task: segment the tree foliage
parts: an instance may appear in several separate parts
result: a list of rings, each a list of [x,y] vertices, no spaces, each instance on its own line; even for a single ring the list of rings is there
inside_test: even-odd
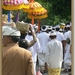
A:
[[[2,9],[2,13],[4,14],[8,14],[9,11]]]
[[[48,16],[47,20],[46,20],[48,24],[54,25],[60,23],[60,22],[64,22],[71,21],[71,0],[66,1],[68,0],[35,0],[38,1],[41,5],[42,3],[42,6],[46,8],[48,12]]]

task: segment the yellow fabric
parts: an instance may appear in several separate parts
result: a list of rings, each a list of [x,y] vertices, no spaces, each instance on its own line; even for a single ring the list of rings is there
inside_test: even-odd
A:
[[[45,8],[41,7],[39,8],[33,8],[35,9],[29,8],[30,9],[24,8],[23,11],[26,12],[43,12],[47,11]]]
[[[49,16],[47,14],[41,15],[35,15],[37,16],[29,15],[28,13],[28,18],[31,19],[32,19],[32,17],[35,19],[40,19],[47,18]]]
[[[61,69],[59,68],[48,68],[48,75],[60,75],[60,73]]]
[[[40,8],[34,9],[34,12],[39,12],[39,9],[41,11],[45,11],[46,9],[42,7],[43,8]]]
[[[22,5],[2,5],[2,8],[6,10],[19,10],[25,8],[25,9],[29,9],[29,5],[25,4],[27,5],[24,4],[20,4]]]
[[[37,2],[30,2],[29,5],[29,9],[25,9],[24,7],[23,11],[26,12],[32,12],[36,13],[40,12],[41,15],[41,12],[47,12],[47,10],[46,9],[42,7],[42,5]]]
[[[29,2],[30,8],[42,7],[42,5],[40,3],[36,2]]]
[[[64,25],[60,25],[60,28],[65,28],[65,26]]]

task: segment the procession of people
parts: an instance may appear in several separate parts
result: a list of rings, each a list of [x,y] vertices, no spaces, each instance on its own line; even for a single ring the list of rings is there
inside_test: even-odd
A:
[[[60,23],[63,25],[58,24],[58,25],[51,26],[53,25],[41,25],[40,30],[40,32],[38,32],[38,26],[35,24],[33,25],[29,23],[26,23],[22,21],[17,21],[20,23],[18,23],[19,25],[12,20],[12,14],[11,16],[11,20],[12,21],[8,22],[8,18],[7,15],[3,14],[2,17],[2,47],[3,47],[2,50],[2,74],[5,75],[43,75],[44,72],[48,72],[48,75],[60,75],[62,67],[64,67],[64,71],[67,72],[67,71],[71,71],[71,47],[72,43],[71,38],[71,28],[72,24],[71,22],[65,23]],[[65,27],[60,27],[63,26]],[[21,29],[24,28],[26,29]],[[20,28],[19,26],[20,24]],[[25,28],[24,26],[25,24]],[[29,28],[26,28],[27,27]],[[29,30],[26,30],[27,29]]]

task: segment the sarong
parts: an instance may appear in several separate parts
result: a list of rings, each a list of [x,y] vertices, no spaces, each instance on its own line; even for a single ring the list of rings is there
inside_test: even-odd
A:
[[[59,68],[48,68],[48,75],[60,75],[61,69]]]
[[[45,64],[45,53],[38,53],[38,58],[39,66],[43,67]]]

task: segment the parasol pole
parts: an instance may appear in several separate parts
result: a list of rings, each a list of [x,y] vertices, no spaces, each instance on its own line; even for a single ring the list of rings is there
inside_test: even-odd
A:
[[[19,22],[19,9],[16,15],[15,22],[15,24],[18,20]]]
[[[10,22],[10,14],[11,12],[9,10],[8,15],[8,22]]]
[[[32,15],[32,19],[31,22],[33,26],[34,24],[34,17]]]
[[[29,0],[29,2],[34,2],[36,0]]]
[[[38,20],[38,32],[40,32],[40,20]]]

